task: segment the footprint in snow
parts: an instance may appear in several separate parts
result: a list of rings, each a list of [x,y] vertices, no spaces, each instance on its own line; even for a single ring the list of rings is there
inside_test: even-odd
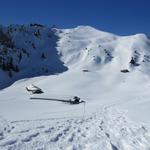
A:
[[[76,133],[71,133],[73,134],[69,135],[68,142],[72,142],[74,140],[75,134]]]
[[[110,138],[110,135],[107,133],[104,134],[108,137],[106,138]]]
[[[24,130],[20,131],[20,133],[25,133],[31,131],[29,130]]]
[[[118,150],[118,149],[114,144],[110,143],[112,148],[112,150]]]
[[[56,136],[52,137],[50,141],[53,142],[57,142],[60,138],[61,137],[64,135],[61,133],[57,134]]]
[[[68,127],[64,129],[63,132],[64,134],[68,134],[67,133],[70,129],[70,127]]]
[[[14,140],[12,139],[7,141],[6,141],[1,144],[0,146],[4,146],[2,147],[12,145],[16,143],[17,141],[15,138]]]
[[[21,140],[23,142],[30,142],[32,139],[33,138],[37,137],[39,135],[38,131],[37,133],[34,133]]]
[[[44,124],[43,126],[39,126],[35,128],[37,129],[40,129],[45,128]]]
[[[50,128],[45,130],[44,132],[47,133],[51,133],[54,129],[54,127],[52,127]]]
[[[4,135],[3,132],[0,132],[0,140],[3,140],[4,139]]]
[[[0,132],[0,137],[4,135],[3,132]]]
[[[0,141],[4,139],[3,135],[1,138],[0,136]]]

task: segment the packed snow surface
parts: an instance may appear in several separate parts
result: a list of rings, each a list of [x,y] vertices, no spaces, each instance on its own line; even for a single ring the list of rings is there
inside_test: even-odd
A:
[[[2,74],[0,81],[0,88],[4,88],[0,92],[0,149],[5,150],[61,150],[124,150],[150,150],[150,121],[149,117],[150,113],[150,75],[149,77],[150,69],[150,40],[145,34],[138,34],[131,36],[119,36],[109,33],[100,31],[88,26],[80,26],[76,28],[60,30],[61,29],[49,29],[46,27],[38,27],[40,34],[38,38],[33,36],[35,28],[27,26],[25,28],[28,33],[27,38],[22,32],[17,34],[11,33],[14,41],[18,47],[24,47],[23,43],[30,37],[31,44],[33,40],[36,48],[35,51],[34,45],[30,50],[30,44],[25,45],[30,57],[23,57],[23,60],[18,65],[20,69],[18,73],[14,73],[12,78],[8,77],[7,72],[0,70]],[[75,95],[87,102],[76,105],[71,105],[63,102],[40,99],[30,99],[31,97],[40,98],[68,100],[73,98]],[[33,88],[32,84],[37,86],[43,90],[44,94],[32,94],[26,91],[26,87]],[[45,55],[40,58],[43,52]],[[19,39],[21,39],[21,43],[18,43]]]

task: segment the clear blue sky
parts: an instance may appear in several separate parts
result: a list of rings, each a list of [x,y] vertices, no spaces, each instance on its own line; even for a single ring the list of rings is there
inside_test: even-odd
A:
[[[61,28],[68,28],[75,27],[79,25],[89,25],[95,27],[99,29],[121,35],[128,35],[138,33],[145,33],[150,35],[150,0],[0,0],[0,23],[5,25],[12,24],[22,24],[35,23],[33,22],[44,24],[50,26],[54,24]]]

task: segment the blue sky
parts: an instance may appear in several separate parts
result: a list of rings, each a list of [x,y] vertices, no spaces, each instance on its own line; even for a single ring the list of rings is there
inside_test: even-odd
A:
[[[60,28],[70,28],[75,27],[79,25],[89,25],[99,29],[121,35],[128,35],[138,33],[145,33],[150,35],[150,0],[1,0],[0,7],[0,23],[5,25],[12,24],[22,24],[35,23],[33,22],[44,24],[49,26],[56,25]]]

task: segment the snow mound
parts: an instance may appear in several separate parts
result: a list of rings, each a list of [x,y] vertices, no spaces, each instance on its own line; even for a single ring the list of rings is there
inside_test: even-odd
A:
[[[112,108],[108,107],[104,107],[103,109],[98,112],[86,117],[66,119],[46,120],[27,121],[21,122],[16,122],[12,123],[16,128],[12,131],[11,140],[8,134],[3,140],[0,140],[0,149],[5,150],[5,149],[18,150],[28,150],[30,149],[35,150],[39,149],[46,150],[79,150],[122,150],[146,150],[150,149],[150,142],[149,144],[150,137],[150,133],[147,127],[143,125],[138,125],[133,122],[129,121],[125,114],[126,113],[121,112],[117,109]]]

